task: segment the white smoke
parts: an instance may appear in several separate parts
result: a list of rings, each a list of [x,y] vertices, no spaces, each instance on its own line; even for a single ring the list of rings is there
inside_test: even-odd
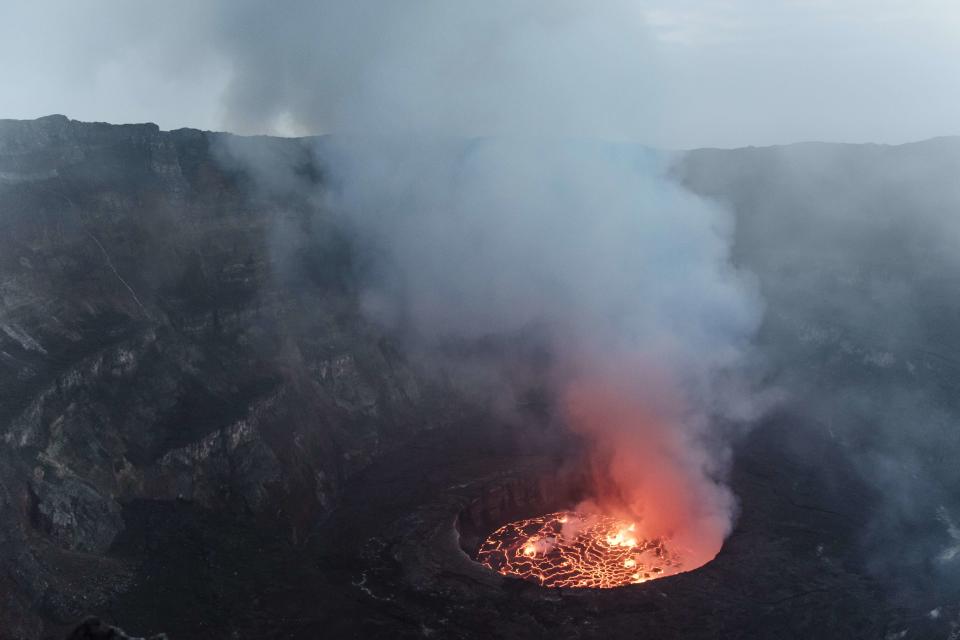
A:
[[[647,362],[692,397],[707,398],[716,372],[736,366],[759,319],[759,304],[749,283],[727,262],[732,220],[728,212],[685,191],[665,179],[662,157],[633,145],[494,138],[467,143],[349,139],[327,155],[337,188],[335,208],[350,211],[351,221],[384,255],[390,278],[368,291],[367,309],[389,324],[410,323],[420,335],[475,338],[541,325],[564,341],[568,358],[588,365]]]
[[[271,49],[245,48],[227,101],[236,122],[248,127],[279,119],[294,127],[352,133],[322,143],[332,209],[341,212],[374,256],[377,277],[365,291],[364,304],[371,316],[426,343],[535,331],[545,337],[554,360],[547,379],[568,406],[570,425],[593,440],[598,454],[612,458],[607,477],[596,480],[621,494],[623,505],[638,516],[649,500],[669,500],[672,504],[645,506],[662,514],[653,535],[672,534],[679,525],[691,529],[692,538],[711,538],[701,554],[708,560],[730,530],[734,501],[722,484],[723,450],[708,431],[712,419],[741,413],[752,405],[738,389],[737,376],[761,313],[751,282],[729,264],[732,219],[729,213],[690,194],[665,178],[667,158],[633,143],[655,126],[656,84],[641,17],[633,2],[491,2],[470,5],[429,0],[413,3],[371,2],[314,4],[316,22],[289,24],[289,16],[273,11],[254,21],[248,7],[240,24],[286,34],[288,46]],[[580,414],[599,397],[583,395],[602,386],[615,415],[608,421]]]
[[[651,131],[658,101],[653,86],[652,50],[643,26],[643,14],[636,3],[624,0],[585,3],[574,0],[493,0],[477,3],[419,0],[399,3],[388,0],[294,0],[280,9],[247,0],[231,3],[216,37],[236,71],[225,96],[229,127],[237,132],[273,130],[350,133],[409,133],[469,136],[492,135],[639,139]]]

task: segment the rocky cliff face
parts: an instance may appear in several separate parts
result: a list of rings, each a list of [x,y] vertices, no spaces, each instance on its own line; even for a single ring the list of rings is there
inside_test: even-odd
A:
[[[437,387],[418,372],[358,313],[347,239],[304,202],[265,193],[220,153],[225,136],[189,130],[162,132],[151,124],[123,126],[81,123],[53,116],[29,122],[0,121],[0,605],[1,637],[37,638],[43,620],[66,622],[98,607],[130,580],[133,565],[105,554],[125,528],[124,506],[139,501],[181,501],[270,523],[295,545],[336,500],[341,483],[397,438],[435,425],[445,419]],[[279,144],[290,161],[310,163],[304,143],[252,140],[247,144]],[[281,256],[273,249],[278,227],[296,230],[299,246]],[[304,180],[320,180],[308,171]]]
[[[190,130],[161,132],[155,126],[78,123],[55,115],[33,121],[0,121],[0,640],[51,638],[90,611],[139,634],[167,630],[174,638],[351,637],[415,637],[448,631],[458,637],[634,637],[643,624],[662,637],[945,637],[960,625],[956,552],[960,375],[955,214],[960,206],[960,140],[947,139],[906,146],[798,145],[784,148],[694,151],[678,157],[673,176],[692,190],[735,211],[734,260],[754,274],[768,308],[755,350],[768,386],[787,399],[789,420],[775,416],[736,446],[732,483],[744,513],[720,557],[704,570],[611,597],[530,592],[477,576],[452,539],[455,511],[488,489],[487,479],[536,459],[502,444],[517,436],[510,428],[482,420],[447,379],[420,365],[360,313],[354,238],[322,203],[310,199],[324,183],[309,140],[248,139]],[[260,171],[250,176],[237,157],[257,157]]]

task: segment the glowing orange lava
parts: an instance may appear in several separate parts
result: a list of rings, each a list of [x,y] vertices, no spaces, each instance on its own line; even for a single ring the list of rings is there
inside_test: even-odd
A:
[[[637,537],[635,524],[602,515],[587,515],[566,511],[510,523],[493,532],[479,548],[478,561],[503,575],[521,578],[549,587],[586,588],[610,588],[640,583],[683,571],[679,556],[668,551],[661,539],[645,540]]]

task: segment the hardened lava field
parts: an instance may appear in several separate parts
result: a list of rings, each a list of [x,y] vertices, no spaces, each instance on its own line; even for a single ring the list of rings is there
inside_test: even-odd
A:
[[[476,555],[480,562],[498,573],[531,581],[546,587],[585,588],[611,588],[640,583],[678,573],[682,570],[679,556],[668,551],[661,539],[644,540],[637,537],[635,524],[604,515],[588,515],[564,511],[509,523],[499,528],[484,541]]]

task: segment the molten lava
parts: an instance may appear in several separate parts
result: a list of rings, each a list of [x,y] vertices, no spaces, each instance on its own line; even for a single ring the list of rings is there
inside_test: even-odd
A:
[[[642,387],[632,383],[641,367],[620,376],[597,374],[568,382],[564,392],[564,418],[586,448],[582,494],[585,498],[571,510],[509,523],[491,534],[478,549],[478,561],[500,574],[528,580],[546,587],[610,588],[636,584],[698,568],[714,559],[731,529],[737,501],[722,480],[722,457],[707,446],[707,418],[684,411],[682,400],[655,376],[647,376]]]
[[[589,588],[610,588],[640,583],[678,573],[683,570],[679,556],[669,552],[661,539],[645,540],[636,536],[636,524],[601,515],[587,515],[565,511],[510,523],[493,532],[480,547],[477,558],[480,562],[503,575],[521,578],[548,587]]]

